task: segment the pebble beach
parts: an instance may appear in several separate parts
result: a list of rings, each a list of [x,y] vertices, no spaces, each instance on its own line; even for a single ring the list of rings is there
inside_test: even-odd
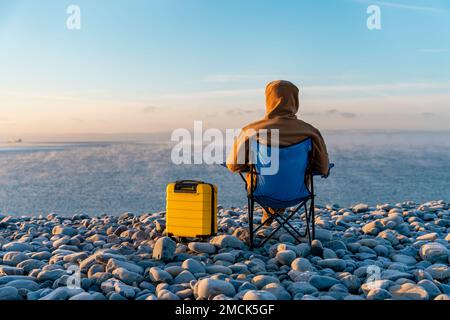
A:
[[[362,204],[347,208],[331,205],[316,208],[316,239],[310,246],[306,240],[298,244],[283,228],[264,247],[250,251],[246,243],[248,237],[246,208],[219,208],[218,234],[204,241],[192,239],[180,242],[165,236],[165,212],[136,215],[127,212],[119,216],[104,215],[96,217],[79,214],[69,217],[52,214],[36,217],[0,216],[0,300],[322,300],[450,300],[450,205],[442,200],[418,204],[408,201],[395,204],[381,204],[374,207]],[[258,231],[260,235],[268,234],[278,225],[275,221],[271,226]],[[303,223],[299,216],[292,223],[302,229]],[[255,223],[261,220],[261,210],[256,211]]]

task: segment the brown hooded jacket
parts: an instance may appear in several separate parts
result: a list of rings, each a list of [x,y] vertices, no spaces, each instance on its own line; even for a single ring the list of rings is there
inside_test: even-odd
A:
[[[299,109],[299,90],[293,83],[286,81],[275,81],[268,84],[265,91],[266,99],[266,115],[263,119],[248,125],[243,128],[239,136],[236,140],[232,151],[227,161],[227,166],[230,171],[235,172],[242,172],[249,171],[248,162],[248,143],[250,131],[255,132],[266,128],[269,132],[268,139],[270,145],[270,129],[279,129],[279,143],[280,147],[285,147],[293,145],[310,137],[313,143],[312,164],[312,169],[325,176],[329,174],[329,160],[325,143],[321,134],[318,130],[311,125],[297,118],[296,115]],[[245,164],[239,164],[237,160],[238,156],[241,152],[245,152]]]

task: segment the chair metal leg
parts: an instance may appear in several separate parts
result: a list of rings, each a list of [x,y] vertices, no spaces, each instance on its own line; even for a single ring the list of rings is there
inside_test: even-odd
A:
[[[310,214],[311,218],[312,230],[312,240],[315,240],[315,208],[314,195],[311,200]]]
[[[311,236],[311,232],[309,222],[310,217],[310,213],[308,213],[308,211],[306,203],[304,205],[305,214],[306,230],[306,236],[307,234],[309,244],[311,245],[312,241]]]
[[[249,217],[248,215],[249,221],[249,240],[250,250],[253,250],[254,248],[254,227],[253,223],[254,203],[253,199],[250,197],[248,197],[248,209]]]

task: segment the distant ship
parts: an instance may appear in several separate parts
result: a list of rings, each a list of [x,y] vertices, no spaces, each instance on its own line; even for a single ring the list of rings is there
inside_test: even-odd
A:
[[[12,139],[8,140],[8,143],[22,143],[23,141],[23,140],[19,138],[20,139]]]

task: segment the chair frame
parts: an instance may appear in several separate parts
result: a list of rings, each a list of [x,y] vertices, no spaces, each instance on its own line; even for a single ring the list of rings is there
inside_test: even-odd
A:
[[[244,182],[247,191],[248,205],[249,239],[249,244],[250,250],[261,247],[276,234],[279,230],[284,229],[299,242],[307,235],[309,244],[315,239],[315,215],[314,211],[315,207],[314,180],[314,174],[311,168],[312,151],[310,151],[308,155],[308,166],[305,175],[305,183],[310,195],[300,200],[298,204],[291,208],[287,217],[276,214],[272,214],[268,208],[259,203],[253,194],[256,187],[256,182],[254,187],[253,185],[254,177],[258,175],[254,166],[255,165],[250,165],[250,180],[252,185],[249,189],[248,183],[242,172],[239,173]],[[265,223],[270,220],[274,220],[278,222],[278,227],[276,228],[258,244],[255,247],[255,233],[263,227]],[[302,208],[305,215],[306,229],[306,234],[304,235],[289,222]],[[260,225],[255,227],[254,218],[255,203],[259,204],[267,213],[270,217],[263,221],[262,220]],[[309,187],[307,181],[309,181]]]

